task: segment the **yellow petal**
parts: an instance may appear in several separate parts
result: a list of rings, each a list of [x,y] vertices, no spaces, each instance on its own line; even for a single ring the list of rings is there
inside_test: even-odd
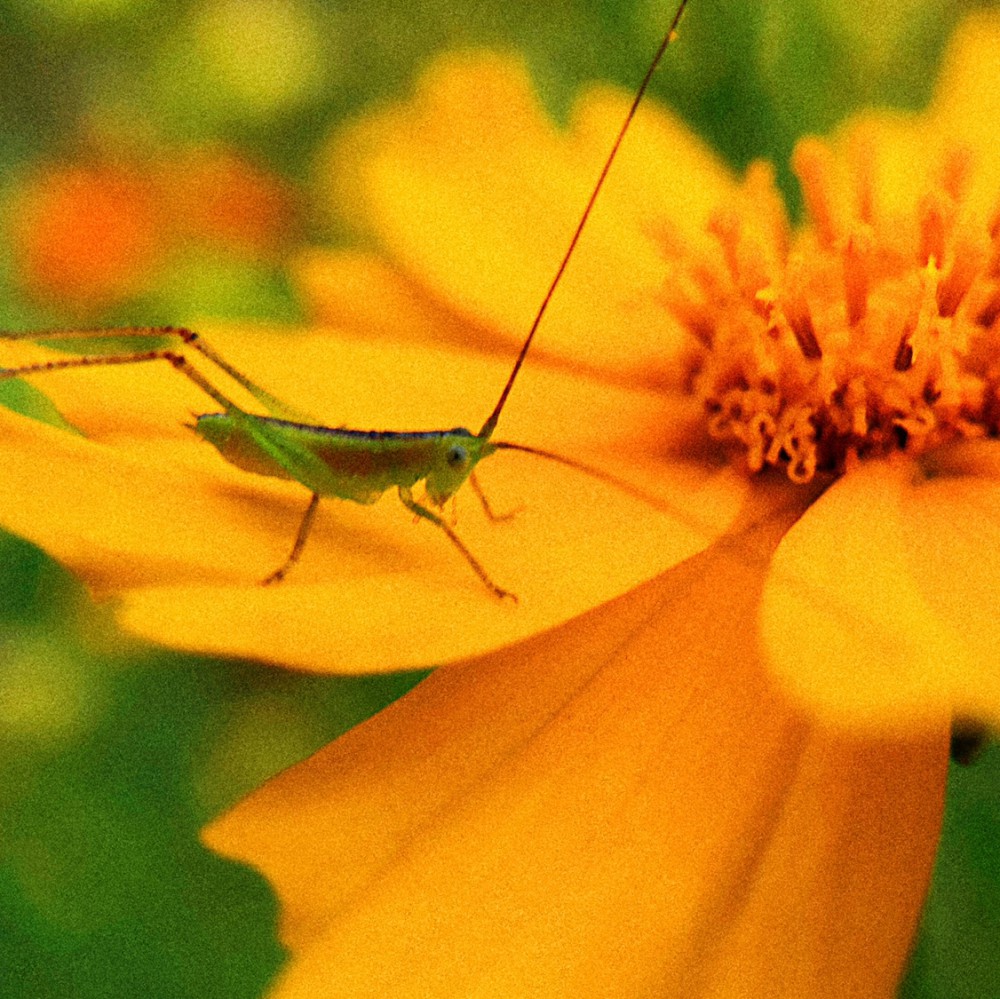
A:
[[[995,467],[976,474],[951,471],[928,478],[913,463],[872,463],[849,473],[815,503],[784,539],[775,558],[763,605],[763,628],[773,666],[782,683],[813,710],[847,724],[913,728],[950,713],[1000,720],[1000,657],[993,597],[1000,585],[1000,571],[990,553],[997,547],[1000,480]]]
[[[854,177],[868,180],[875,201],[873,219],[887,231],[903,226],[897,237],[899,246],[913,246],[914,210],[931,181],[940,181],[949,167],[948,155],[971,153],[971,168],[964,177],[969,189],[963,191],[963,209],[966,214],[989,217],[995,211],[1000,180],[1000,160],[995,151],[996,122],[1000,111],[1000,95],[996,86],[996,74],[1000,59],[1000,19],[995,12],[980,12],[961,21],[944,57],[933,101],[927,112],[917,115],[891,111],[863,112],[837,130],[841,150],[852,164]]]
[[[688,427],[652,432],[663,414],[659,395],[590,382],[562,373],[527,368],[501,424],[504,435],[620,472],[666,499],[668,512],[572,470],[529,456],[505,451],[482,465],[480,478],[497,510],[525,509],[510,523],[490,524],[467,489],[459,495],[457,531],[498,583],[520,597],[519,607],[492,597],[439,530],[414,520],[392,494],[373,507],[326,499],[301,561],[283,584],[263,589],[258,582],[284,561],[309,498],[305,487],[240,472],[182,426],[192,410],[218,409],[166,364],[55,373],[45,379],[57,401],[92,438],[87,440],[3,412],[5,488],[0,494],[0,521],[65,561],[98,591],[117,594],[124,626],[151,639],[181,648],[247,656],[315,670],[351,672],[424,666],[475,654],[551,626],[628,589],[706,545],[732,521],[746,486],[737,477],[683,457]],[[332,426],[402,430],[443,429],[484,420],[507,374],[508,364],[450,350],[370,344],[330,335],[287,335],[211,330],[210,343],[268,388]],[[147,399],[152,411],[133,423],[132,417]]]
[[[941,167],[942,137],[919,116],[889,111],[865,112],[838,130],[838,159],[850,168],[851,179],[856,183],[863,178],[868,194],[872,200],[870,221],[907,252],[918,243],[917,216],[914,209],[927,189],[929,181]],[[844,200],[844,207],[860,215],[853,190]]]
[[[1000,566],[992,555],[1000,545],[1000,444],[984,440],[946,453],[949,464],[932,469],[933,476],[910,484],[904,499],[903,537],[909,557],[908,570],[935,617],[951,633],[960,637],[962,657],[936,664],[948,682],[956,714],[985,719],[1000,725],[1000,636],[996,628],[995,594],[1000,591]]]
[[[785,513],[729,548],[720,545],[642,587],[549,633],[434,676],[381,714],[256,792],[205,832],[210,847],[257,866],[272,881],[283,903],[283,936],[294,956],[273,994],[281,999],[381,996],[541,996],[580,999],[613,995],[772,996],[890,995],[903,966],[933,861],[946,767],[947,725],[941,718],[933,733],[900,741],[844,735],[810,723],[776,691],[754,650],[755,620],[768,551],[789,522]]]
[[[185,445],[148,441],[140,448],[98,444],[0,409],[0,435],[4,443],[4,487],[0,494],[0,517],[6,528],[37,544],[74,571],[98,594],[116,593],[128,587],[189,581],[231,583],[246,576],[248,537],[252,537],[265,558],[279,561],[287,545],[280,518],[284,509],[285,530],[294,530],[293,508],[280,487],[258,493],[271,506],[271,519],[263,522],[234,475],[202,459],[212,457]]]
[[[331,501],[325,505],[302,561],[282,585],[263,589],[253,583],[281,558],[264,563],[252,534],[244,548],[245,586],[157,586],[121,593],[120,621],[126,628],[153,640],[181,648],[244,656],[324,672],[363,672],[417,668],[489,650],[555,625],[643,581],[665,564],[675,563],[704,546],[710,534],[694,528],[705,521],[705,509],[687,514],[700,519],[676,521],[574,474],[511,456],[508,467],[489,472],[490,495],[507,509],[523,499],[530,506],[510,524],[489,525],[466,499],[459,525],[463,539],[485,564],[494,579],[517,593],[519,605],[496,601],[437,530],[416,524],[391,496],[372,509]],[[687,496],[690,512],[699,502],[716,515],[738,507],[739,480],[724,478]],[[294,522],[284,521],[288,545],[294,533]]]
[[[937,84],[935,99],[930,110],[936,127],[954,142],[969,148],[975,156],[974,189],[969,198],[983,211],[995,211],[1000,175],[1000,159],[996,152],[996,123],[1000,114],[1000,92],[996,86],[997,70],[1000,65],[1000,16],[994,11],[982,11],[963,20],[956,30],[947,50]]]
[[[338,204],[354,206],[403,270],[460,313],[518,343],[523,338],[563,255],[628,105],[625,98],[601,91],[582,105],[570,134],[559,134],[538,107],[524,69],[516,62],[485,54],[465,54],[439,60],[423,79],[413,101],[371,118],[336,140],[326,168]],[[557,294],[538,344],[538,353],[625,372],[651,367],[677,339],[676,327],[655,300],[665,269],[653,238],[661,228],[691,212],[684,231],[699,230],[716,194],[728,188],[728,176],[699,142],[668,117],[647,107],[630,135]]]
[[[356,333],[364,338],[416,343],[443,342],[467,349],[471,346],[510,357],[512,362],[517,353],[510,341],[441,305],[433,295],[383,258],[363,251],[336,249],[317,249],[300,253],[291,264],[294,279],[316,324]]]

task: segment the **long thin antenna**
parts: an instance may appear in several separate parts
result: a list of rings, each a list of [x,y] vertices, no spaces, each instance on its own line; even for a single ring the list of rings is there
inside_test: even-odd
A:
[[[506,441],[494,441],[496,449],[516,451],[540,457],[560,464],[614,487],[654,508],[667,512],[688,526],[694,525],[699,531],[704,531],[705,525],[687,516],[674,505],[622,478],[590,464],[548,450]]]
[[[482,438],[489,438],[493,433],[514,382],[525,359],[535,334],[569,262],[618,151],[655,72],[668,47],[677,38],[677,28],[689,0],[681,0],[668,29],[635,95],[630,108],[608,155],[567,249],[536,314],[527,337],[514,364],[513,368],[494,409],[478,434]]]

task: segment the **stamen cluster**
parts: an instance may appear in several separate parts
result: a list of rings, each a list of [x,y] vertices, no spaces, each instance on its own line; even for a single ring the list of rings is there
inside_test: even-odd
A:
[[[710,436],[739,446],[751,471],[777,465],[795,482],[808,482],[818,472],[841,472],[855,459],[902,449],[916,454],[958,437],[997,436],[1000,425],[1000,210],[981,211],[967,195],[974,167],[970,153],[954,148],[941,155],[906,216],[893,215],[876,204],[877,139],[856,142],[849,171],[829,146],[816,138],[799,142],[792,159],[808,213],[808,223],[793,233],[769,165],[752,164],[735,196],[712,217],[702,245],[680,247],[665,237],[663,250],[672,268],[665,287],[667,305],[692,334],[695,345],[689,386],[704,405]]]

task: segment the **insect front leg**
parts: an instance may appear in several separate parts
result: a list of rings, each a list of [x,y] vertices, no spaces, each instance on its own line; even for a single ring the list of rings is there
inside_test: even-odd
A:
[[[448,524],[439,516],[413,499],[411,488],[399,487],[398,492],[402,503],[414,514],[433,523],[443,531],[452,543],[460,552],[483,583],[500,599],[508,598],[518,603],[516,595],[503,589],[493,582],[483,567]]]
[[[494,510],[477,477],[474,470],[469,476],[469,482],[480,503],[485,514],[489,520],[496,523],[512,520],[526,508],[522,505],[518,505],[508,512],[500,514]]]

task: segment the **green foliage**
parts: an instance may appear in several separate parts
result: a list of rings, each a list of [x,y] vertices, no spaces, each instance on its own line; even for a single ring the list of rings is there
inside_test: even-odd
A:
[[[71,578],[41,553],[24,543],[7,538],[0,549],[4,571],[0,580],[0,752],[5,762],[0,788],[0,995],[36,999],[125,999],[129,997],[246,997],[260,995],[284,957],[275,939],[276,903],[262,880],[250,870],[225,862],[199,845],[198,831],[209,819],[277,771],[308,755],[409,689],[422,675],[337,679],[304,677],[252,664],[199,660],[128,645],[115,633],[105,609],[93,607]]]

